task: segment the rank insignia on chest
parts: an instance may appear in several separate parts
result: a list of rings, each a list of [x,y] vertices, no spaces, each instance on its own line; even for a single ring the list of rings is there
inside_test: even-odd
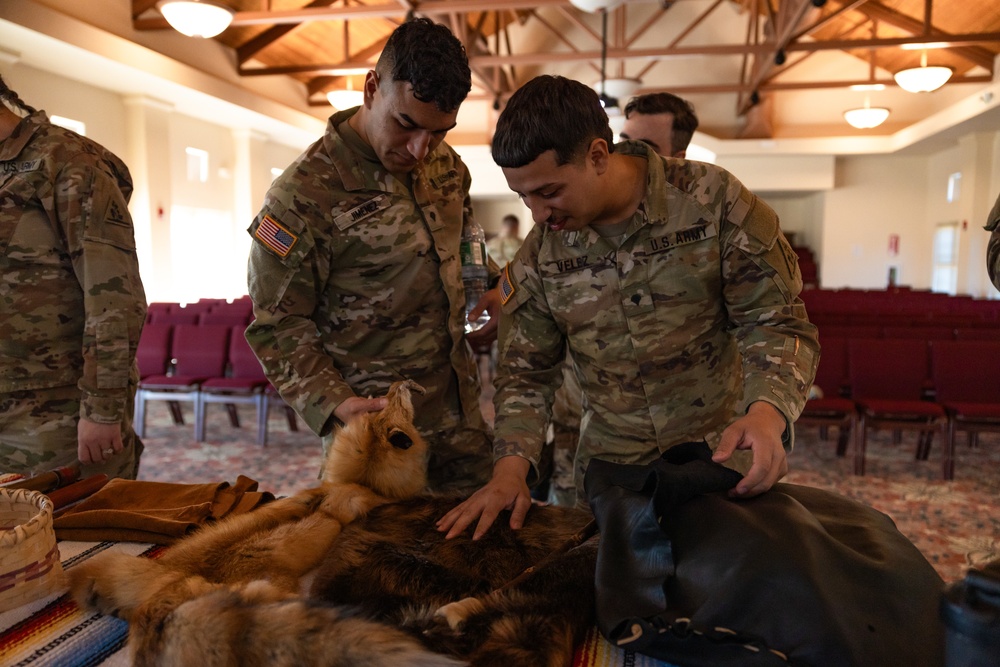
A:
[[[292,248],[298,240],[298,236],[269,215],[265,215],[254,233],[255,238],[281,257],[286,257]]]
[[[506,305],[507,303],[514,294],[516,289],[514,284],[509,277],[510,266],[509,262],[504,268],[503,272],[500,278],[499,285],[501,304]]]

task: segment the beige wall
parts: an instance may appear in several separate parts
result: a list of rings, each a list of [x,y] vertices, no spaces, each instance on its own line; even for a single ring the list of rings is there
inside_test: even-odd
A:
[[[129,167],[136,187],[130,204],[145,291],[150,301],[190,301],[202,297],[233,298],[246,292],[246,258],[250,241],[246,231],[273,178],[271,168],[284,168],[300,154],[303,146],[288,147],[252,131],[235,129],[189,117],[154,99],[140,96],[128,97],[15,62],[0,66],[0,73],[29,105],[86,123],[86,135],[119,155]],[[208,180],[204,183],[188,181],[185,148],[189,146],[209,151]]]

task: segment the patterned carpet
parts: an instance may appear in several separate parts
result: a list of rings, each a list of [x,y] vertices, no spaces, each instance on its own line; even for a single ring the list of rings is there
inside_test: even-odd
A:
[[[866,503],[891,516],[901,531],[917,545],[946,581],[960,580],[967,568],[1000,557],[1000,434],[981,434],[978,448],[968,448],[963,434],[956,447],[956,479],[948,483],[940,479],[940,441],[935,443],[928,461],[914,461],[915,435],[904,434],[902,444],[894,447],[888,432],[877,432],[869,438],[867,476],[852,476],[850,460],[835,457],[835,441],[823,442],[815,428],[801,428],[797,434],[797,446],[790,459],[792,471],[785,481],[833,490]],[[259,481],[262,489],[285,495],[314,484],[321,464],[321,442],[299,422],[299,433],[290,432],[282,411],[272,410],[269,422],[269,445],[263,448],[255,444],[255,421],[252,407],[240,405],[241,429],[232,429],[221,406],[209,406],[206,443],[194,442],[190,405],[186,406],[186,426],[171,425],[165,403],[150,403],[140,479],[191,483],[234,479],[241,473]]]

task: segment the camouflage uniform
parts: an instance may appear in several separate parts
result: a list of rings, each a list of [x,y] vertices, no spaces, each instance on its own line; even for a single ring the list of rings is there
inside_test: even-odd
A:
[[[355,111],[349,110],[332,116],[326,132],[275,181],[249,231],[253,239],[249,262],[249,292],[253,300],[255,319],[246,336],[279,393],[328,444],[337,421],[333,412],[342,401],[353,396],[382,396],[394,380],[411,379],[425,387],[426,395],[413,395],[417,428],[431,445],[430,478],[432,487],[474,488],[490,477],[490,436],[479,407],[479,382],[475,363],[464,337],[464,292],[460,274],[459,245],[464,221],[471,215],[468,171],[456,153],[442,142],[411,175],[411,184],[401,182],[385,170],[374,153],[345,122]]]
[[[648,163],[647,193],[629,222],[619,248],[587,226],[577,232],[554,232],[543,225],[535,225],[515,263],[509,264],[500,285],[504,301],[500,329],[494,456],[521,455],[536,467],[565,343],[569,345],[584,398],[580,443],[575,460],[577,489],[582,493],[582,474],[592,456],[623,463],[647,463],[673,444],[704,439],[715,449],[722,432],[755,401],[769,401],[786,417],[785,447],[792,447],[792,424],[800,413],[819,358],[816,330],[806,317],[795,254],[779,231],[777,215],[728,172],[708,164],[659,157],[642,143],[625,142],[615,149],[623,154],[644,156]]]
[[[51,124],[42,111],[22,120],[10,137],[0,143],[0,397],[0,470],[36,473],[77,461],[77,423],[80,416],[101,424],[121,423],[124,451],[103,464],[83,466],[82,473],[135,478],[142,447],[132,428],[132,404],[138,380],[135,353],[146,311],[146,301],[139,274],[132,223],[126,206],[133,187],[125,164],[97,143]]]
[[[985,229],[992,232],[987,251],[987,269],[992,282],[997,289],[1000,290],[1000,196],[996,202],[988,217],[988,220]]]

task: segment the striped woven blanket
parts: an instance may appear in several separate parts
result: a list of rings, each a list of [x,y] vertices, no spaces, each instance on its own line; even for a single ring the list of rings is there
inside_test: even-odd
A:
[[[126,622],[98,614],[81,611],[65,592],[61,592],[0,614],[0,664],[4,667],[88,667],[98,665],[114,667],[128,667],[131,661],[124,648],[128,630]],[[664,663],[621,650],[605,641],[594,628],[578,649],[572,667],[671,667]],[[133,543],[119,543],[69,542],[59,542],[60,555],[64,570],[69,570],[78,563],[102,551],[113,549],[134,555],[156,556],[164,547]]]

